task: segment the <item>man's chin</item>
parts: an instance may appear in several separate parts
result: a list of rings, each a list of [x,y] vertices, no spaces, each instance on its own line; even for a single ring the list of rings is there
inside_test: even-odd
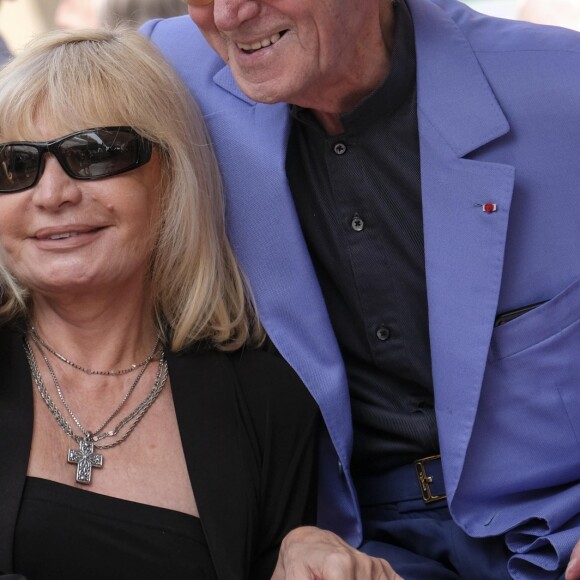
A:
[[[272,81],[265,83],[248,82],[245,78],[238,76],[234,72],[234,76],[238,85],[244,94],[254,101],[266,104],[273,104],[281,102],[287,102],[285,97]]]

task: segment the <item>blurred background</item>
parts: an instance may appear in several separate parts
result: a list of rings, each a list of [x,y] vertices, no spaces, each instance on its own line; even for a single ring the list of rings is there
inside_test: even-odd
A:
[[[131,22],[137,26],[143,22],[155,17],[167,17],[187,13],[187,8],[184,0],[0,0],[0,35],[11,50],[16,51],[36,34],[55,28],[97,27],[104,24],[114,24],[121,20]]]
[[[37,33],[59,27],[98,26],[104,21],[113,22],[130,14],[130,18],[137,24],[142,20],[156,16],[155,12],[160,12],[159,16],[164,16],[186,12],[185,3],[181,0],[0,0],[0,35],[12,51],[17,50]],[[481,12],[506,18],[515,18],[563,26],[580,30],[580,0],[465,0],[468,5]]]

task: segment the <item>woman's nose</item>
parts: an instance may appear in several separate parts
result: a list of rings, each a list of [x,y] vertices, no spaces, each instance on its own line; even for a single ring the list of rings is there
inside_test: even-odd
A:
[[[51,211],[56,211],[68,204],[73,205],[79,202],[82,197],[79,181],[74,179],[67,175],[56,158],[50,154],[46,154],[42,174],[38,182],[33,189],[33,197],[34,203],[38,206]]]

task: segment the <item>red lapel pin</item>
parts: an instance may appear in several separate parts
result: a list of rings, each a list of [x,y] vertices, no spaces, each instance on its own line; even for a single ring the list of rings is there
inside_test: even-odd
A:
[[[481,205],[482,209],[483,212],[488,213],[492,213],[497,211],[497,205],[498,204],[489,202]]]

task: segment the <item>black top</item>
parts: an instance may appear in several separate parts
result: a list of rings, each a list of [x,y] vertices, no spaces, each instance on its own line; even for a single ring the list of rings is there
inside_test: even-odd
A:
[[[106,578],[122,578],[126,580],[159,580],[164,579],[217,580],[216,574],[199,519],[179,512],[105,496],[47,480],[29,477],[26,482],[16,529],[14,549],[14,568],[28,578],[38,580],[80,580],[102,580]]]
[[[294,372],[281,358],[263,351],[245,350],[227,354],[199,345],[181,354],[167,353],[172,395],[187,467],[210,556],[218,580],[258,580],[270,578],[276,563],[280,543],[288,531],[298,526],[315,523],[317,485],[316,478],[316,455],[319,415],[315,403]],[[22,552],[30,526],[30,500],[26,499],[21,512],[33,426],[33,396],[39,396],[33,389],[20,331],[0,327],[0,558],[0,571],[19,574],[14,558],[20,562],[28,556]],[[56,570],[45,570],[45,574],[59,579],[67,554],[64,544],[55,559]],[[146,506],[141,516],[149,520],[152,533],[159,527],[158,510]],[[93,519],[85,532],[90,544],[104,541]],[[108,531],[120,542],[124,532],[114,525]],[[43,517],[54,520],[65,515],[45,512]],[[161,567],[172,557],[168,554],[159,561]],[[113,569],[102,577],[119,577]],[[101,551],[95,550],[94,558],[106,558]],[[160,578],[176,577],[166,570]],[[137,508],[129,507],[133,518]]]
[[[433,394],[427,313],[415,69],[414,31],[411,16],[404,2],[395,3],[396,24],[394,48],[390,71],[385,83],[353,111],[341,116],[345,133],[328,137],[309,110],[295,108],[287,156],[287,173],[298,213],[346,366],[352,405],[354,429],[353,472],[379,472],[437,452],[438,446]]]

